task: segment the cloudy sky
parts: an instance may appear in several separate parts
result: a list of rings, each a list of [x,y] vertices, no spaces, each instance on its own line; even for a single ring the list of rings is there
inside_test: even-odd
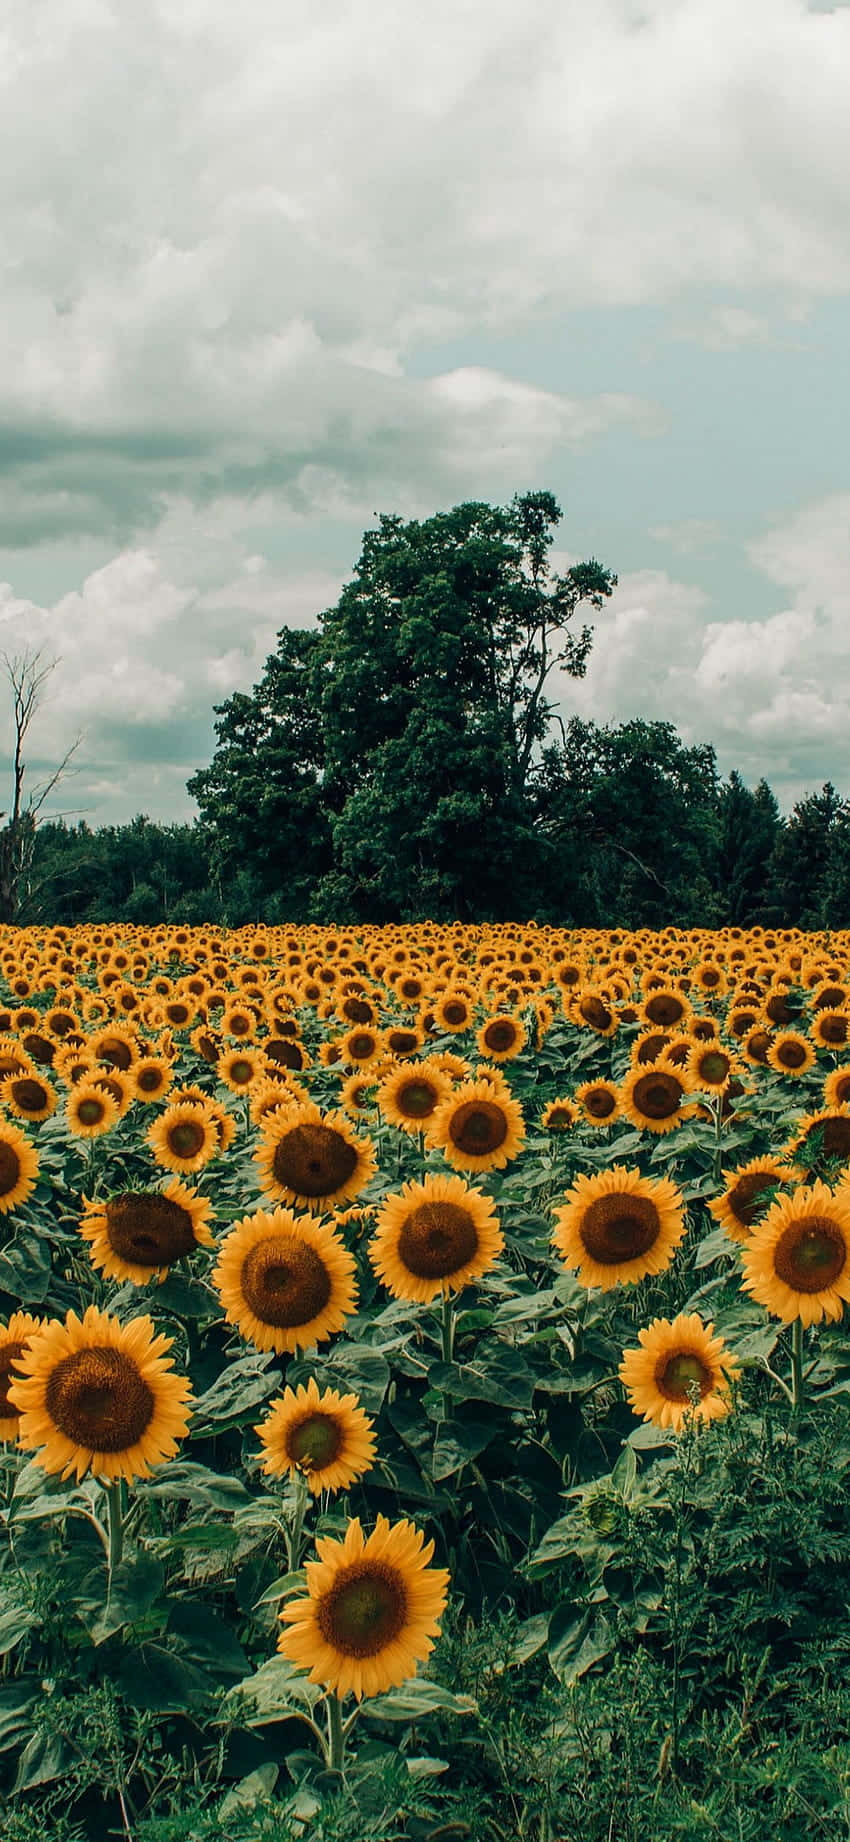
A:
[[[769,778],[784,808],[828,777],[850,794],[850,110],[850,6],[841,0],[378,0],[5,0],[0,30],[0,652],[38,645],[57,661],[30,737],[33,784],[82,732],[74,767],[45,809],[97,823],[192,817],[185,779],[212,756],[213,703],[256,682],[281,624],[311,624],[353,574],[364,530],[382,511],[423,518],[468,498],[506,504],[515,492],[549,488],[563,507],[554,567],[594,556],[620,577],[601,615],[586,681],[564,685],[564,706],[601,721],[667,717],[688,741],[713,741],[722,771]],[[0,712],[0,806],[8,803],[9,698]]]

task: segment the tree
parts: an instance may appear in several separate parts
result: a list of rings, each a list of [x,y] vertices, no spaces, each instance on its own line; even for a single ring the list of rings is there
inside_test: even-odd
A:
[[[717,918],[714,862],[717,844],[717,771],[713,747],[707,744],[685,746],[670,723],[633,719],[621,725],[601,727],[574,717],[565,731],[563,744],[546,750],[537,781],[540,821],[552,850],[560,859],[560,879],[552,866],[549,878],[557,909],[575,925],[608,926],[713,925]]]
[[[778,803],[766,781],[762,778],[753,792],[747,788],[734,768],[721,790],[719,804],[720,832],[718,844],[718,885],[723,901],[723,917],[726,924],[748,926],[761,921],[768,867],[776,845],[781,825]]]
[[[770,924],[814,928],[821,926],[822,905],[828,896],[828,881],[833,853],[837,854],[848,818],[848,807],[831,782],[825,782],[820,793],[812,793],[797,802],[785,826],[779,831],[768,868],[765,918]]]
[[[199,802],[216,861],[263,865],[270,887],[292,880],[302,901],[311,877],[317,884],[309,909],[314,918],[368,920],[434,917],[502,918],[527,912],[538,896],[542,841],[537,832],[533,788],[536,765],[557,715],[551,693],[552,673],[583,676],[593,630],[568,630],[582,602],[600,609],[618,579],[593,560],[550,580],[547,555],[561,511],[551,493],[517,495],[506,509],[471,501],[422,522],[381,515],[378,529],[366,532],[354,576],[311,634],[280,633],[278,651],[251,697],[237,696],[221,707],[214,764],[187,784]]]
[[[282,896],[277,920],[305,918],[311,889],[331,863],[331,837],[322,784],[323,745],[313,666],[320,634],[283,628],[278,637],[278,651],[267,660],[263,676],[250,697],[239,692],[215,708],[217,745],[211,766],[196,773],[186,785],[199,806],[202,830],[213,875],[222,886],[249,867],[254,873],[256,919],[265,896]]]
[[[0,814],[7,821],[0,831],[0,923],[15,923],[34,894],[31,877],[39,812],[46,798],[56,785],[82,738],[77,736],[54,772],[43,785],[30,793],[25,804],[23,792],[26,769],[24,755],[27,734],[40,702],[41,688],[58,661],[41,664],[41,650],[28,650],[11,658],[5,652],[0,657],[13,697],[12,803],[9,811]]]

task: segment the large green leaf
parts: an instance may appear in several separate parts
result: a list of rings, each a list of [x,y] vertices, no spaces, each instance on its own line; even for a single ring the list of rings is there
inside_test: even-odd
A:
[[[222,1430],[239,1422],[280,1388],[280,1372],[276,1369],[269,1370],[272,1353],[249,1355],[232,1361],[196,1403],[190,1428],[190,1437]]]
[[[435,1481],[440,1482],[457,1474],[467,1462],[477,1457],[490,1443],[504,1422],[497,1418],[486,1420],[466,1415],[462,1420],[454,1418],[449,1422],[438,1426],[433,1450],[431,1471]]]
[[[236,1720],[249,1727],[259,1727],[284,1719],[294,1712],[310,1712],[322,1695],[322,1689],[310,1682],[306,1674],[281,1655],[275,1655],[262,1664],[257,1671],[234,1684],[228,1691],[221,1704],[220,1719],[224,1722]]]
[[[237,1477],[216,1473],[199,1464],[175,1460],[159,1468],[152,1477],[136,1486],[141,1496],[150,1498],[187,1500],[209,1509],[233,1511],[251,1501],[251,1494]]]
[[[478,1712],[478,1704],[471,1696],[457,1694],[426,1678],[413,1677],[399,1688],[368,1700],[363,1707],[364,1713],[379,1720],[413,1722],[425,1715],[437,1711],[469,1716]]]
[[[550,1619],[548,1656],[553,1671],[566,1687],[578,1680],[595,1664],[611,1653],[615,1641],[607,1617],[588,1608],[577,1615],[574,1602],[568,1601],[555,1609]]]
[[[164,1570],[160,1561],[142,1548],[128,1550],[108,1581],[105,1567],[93,1570],[83,1582],[81,1591],[74,1597],[73,1608],[97,1647],[118,1631],[141,1620],[159,1596],[164,1582]]]

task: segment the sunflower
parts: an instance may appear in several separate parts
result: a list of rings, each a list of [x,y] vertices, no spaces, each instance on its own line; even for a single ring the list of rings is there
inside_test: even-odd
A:
[[[31,1336],[40,1329],[40,1320],[25,1312],[15,1312],[6,1326],[0,1326],[0,1441],[17,1440],[19,1425],[19,1412],[8,1398],[8,1389],[11,1382],[17,1379],[12,1366],[21,1356]]]
[[[678,1432],[691,1414],[698,1420],[709,1421],[724,1417],[730,1411],[729,1383],[739,1375],[740,1367],[719,1336],[713,1335],[713,1323],[704,1324],[698,1314],[680,1314],[674,1320],[658,1319],[638,1333],[640,1348],[625,1351],[618,1371],[635,1412],[653,1424]],[[692,1400],[694,1390],[699,1390],[699,1402]]]
[[[568,1012],[570,1019],[580,1027],[589,1028],[596,1034],[603,1037],[613,1036],[617,1030],[619,1022],[616,1010],[604,992],[595,986],[585,986],[574,996],[569,1005]]]
[[[432,1117],[427,1136],[429,1147],[441,1149],[447,1161],[457,1169],[475,1172],[504,1168],[521,1150],[525,1134],[522,1110],[494,1069],[493,1074],[462,1083],[436,1110]]]
[[[575,1091],[574,1098],[584,1120],[596,1126],[609,1126],[620,1116],[619,1088],[612,1081],[596,1080],[581,1084]]]
[[[233,1037],[242,1042],[252,1039],[256,1034],[258,1027],[258,1018],[249,1004],[231,1003],[226,1006],[219,1021],[219,1030],[224,1035]]]
[[[93,1078],[86,1077],[74,1086],[67,1097],[65,1109],[68,1128],[74,1136],[86,1138],[98,1137],[112,1129],[119,1119],[119,1108],[113,1096]]]
[[[5,1216],[20,1203],[24,1203],[35,1187],[39,1173],[39,1158],[28,1137],[20,1129],[20,1125],[13,1125],[10,1120],[0,1120],[0,1216]]]
[[[98,1061],[127,1072],[138,1058],[139,1052],[139,1040],[133,1031],[111,1024],[90,1038],[88,1044]]]
[[[542,1129],[551,1132],[561,1132],[572,1128],[577,1122],[580,1116],[579,1110],[570,1098],[556,1098],[546,1106],[540,1116],[539,1123]]]
[[[39,1074],[26,1073],[8,1074],[0,1083],[0,1103],[16,1117],[35,1123],[51,1116],[58,1106],[59,1097],[53,1085]]]
[[[753,1028],[747,1031],[741,1040],[741,1053],[744,1059],[753,1066],[766,1066],[768,1052],[774,1039],[774,1031],[761,1019]]]
[[[266,1060],[263,1052],[255,1047],[248,1048],[241,1046],[227,1050],[217,1058],[216,1068],[219,1079],[232,1093],[243,1094],[266,1069]]]
[[[768,1193],[789,1180],[790,1171],[773,1156],[768,1154],[755,1158],[734,1170],[724,1170],[720,1172],[727,1187],[720,1196],[707,1202],[709,1211],[731,1239],[746,1245],[764,1212],[768,1199]]]
[[[206,1024],[202,1023],[189,1033],[189,1041],[198,1054],[208,1063],[215,1064],[222,1050],[222,1039],[220,1035]]]
[[[9,1399],[20,1413],[19,1445],[37,1452],[36,1462],[46,1471],[81,1480],[87,1473],[111,1481],[150,1476],[152,1467],[173,1456],[189,1422],[191,1393],[189,1381],[173,1374],[171,1362],[164,1356],[174,1339],[155,1334],[151,1318],[144,1316],[125,1324],[91,1305],[81,1319],[70,1310],[64,1323],[52,1319],[31,1337],[16,1366],[20,1376],[9,1388]]]
[[[138,1060],[133,1070],[134,1096],[142,1102],[151,1103],[161,1099],[173,1084],[174,1072],[171,1062],[164,1056],[147,1055]]]
[[[685,995],[673,986],[663,986],[653,990],[640,1006],[640,1014],[647,1024],[664,1030],[681,1028],[686,1022],[691,1013],[691,1007]]]
[[[135,1093],[133,1073],[110,1066],[100,1068],[93,1073],[92,1082],[99,1089],[105,1090],[115,1102],[119,1118],[124,1117],[132,1105]]]
[[[272,1034],[263,1039],[260,1046],[269,1066],[280,1071],[302,1072],[310,1067],[310,1057],[303,1043],[285,1034]]]
[[[526,1044],[527,1034],[521,1018],[510,1013],[500,1013],[488,1019],[477,1031],[476,1042],[480,1055],[495,1062],[504,1062],[512,1059],[521,1053]]]
[[[625,1077],[620,1088],[621,1111],[635,1127],[659,1134],[663,1134],[677,1127],[688,1114],[681,1104],[687,1091],[687,1078],[680,1072],[658,1062],[634,1068]]]
[[[249,1115],[253,1125],[261,1125],[266,1116],[276,1109],[301,1104],[310,1098],[303,1087],[283,1074],[263,1074],[252,1087],[249,1102]]]
[[[551,1240],[569,1268],[576,1270],[581,1284],[608,1289],[620,1284],[635,1283],[644,1277],[665,1270],[686,1231],[683,1196],[669,1179],[649,1179],[636,1170],[617,1165],[596,1175],[582,1174],[566,1193],[564,1205],[554,1211],[556,1223]]]
[[[309,1100],[289,1109],[283,1116],[273,1113],[262,1122],[262,1143],[254,1155],[264,1192],[276,1200],[319,1211],[336,1202],[352,1201],[370,1179],[377,1165],[372,1140],[355,1135],[344,1112],[323,1113],[315,1102]]]
[[[209,1108],[197,1100],[171,1103],[144,1134],[158,1164],[179,1174],[186,1174],[198,1172],[219,1153],[220,1143],[216,1123]]]
[[[780,1156],[794,1159],[804,1171],[824,1161],[837,1160],[842,1164],[850,1163],[850,1103],[830,1108],[825,1108],[798,1118],[795,1133],[780,1150]]]
[[[818,1012],[810,1025],[809,1034],[812,1041],[819,1047],[836,1052],[846,1048],[850,1039],[850,1010],[826,1009]]]
[[[828,1109],[839,1109],[850,1101],[850,1065],[843,1064],[831,1072],[824,1080],[823,1089],[824,1100]]]
[[[426,1305],[443,1292],[458,1292],[489,1269],[503,1249],[503,1236],[489,1200],[456,1176],[427,1176],[422,1182],[408,1181],[400,1191],[386,1198],[377,1217],[376,1231],[368,1250],[374,1270],[395,1297]]]
[[[656,1029],[641,1032],[631,1045],[630,1054],[631,1067],[650,1066],[660,1059],[676,1039],[672,1032]]]
[[[392,1025],[387,1028],[384,1035],[384,1050],[397,1058],[417,1056],[422,1047],[425,1039],[425,1031],[421,1024],[414,1025]]]
[[[453,1092],[449,1077],[421,1064],[412,1063],[390,1073],[380,1084],[377,1095],[378,1104],[385,1120],[410,1134],[422,1130],[437,1108]]]
[[[364,1412],[355,1393],[342,1395],[328,1388],[321,1393],[313,1377],[305,1387],[289,1388],[271,1403],[263,1421],[253,1429],[259,1435],[265,1454],[262,1466],[264,1473],[273,1477],[304,1475],[312,1494],[346,1489],[372,1467],[376,1450],[373,1423]]]
[[[455,1085],[470,1078],[472,1074],[472,1067],[469,1061],[449,1051],[438,1051],[428,1057],[422,1065],[433,1068],[436,1072],[446,1074],[450,1080]]]
[[[356,1071],[346,1077],[340,1088],[339,1099],[341,1107],[348,1117],[356,1122],[361,1121],[364,1114],[368,1114],[377,1101],[377,1092],[376,1077],[370,1077],[369,1073]]]
[[[350,1691],[359,1700],[401,1685],[431,1653],[446,1600],[450,1574],[428,1566],[435,1548],[409,1520],[393,1524],[379,1514],[374,1532],[365,1539],[358,1518],[349,1522],[343,1542],[327,1537],[317,1539],[318,1561],[305,1563],[307,1595],[286,1605],[279,1616],[286,1627],[278,1639],[278,1651],[296,1665],[309,1670],[309,1679],[342,1697]]]
[[[698,1041],[694,1043],[685,1065],[684,1074],[687,1084],[694,1088],[715,1093],[721,1093],[727,1090],[731,1078],[742,1071],[741,1060],[716,1037],[709,1041]]]
[[[474,1005],[470,996],[465,992],[451,987],[433,1002],[433,1011],[436,1024],[440,1032],[453,1033],[461,1033],[472,1027],[474,1012]]]
[[[754,1230],[741,1255],[745,1275],[741,1286],[773,1315],[787,1323],[799,1318],[805,1327],[825,1317],[837,1321],[850,1297],[850,1189],[847,1185],[833,1192],[824,1183],[816,1182],[809,1187],[799,1188],[793,1196],[778,1199]]]
[[[124,1192],[104,1201],[92,1201],[83,1196],[85,1209],[79,1231],[90,1244],[91,1263],[109,1277],[144,1284],[153,1279],[165,1280],[171,1265],[198,1245],[213,1246],[215,1240],[206,1222],[213,1204],[175,1179],[164,1190]]]
[[[266,1212],[262,1209],[236,1223],[223,1243],[212,1278],[221,1299],[227,1321],[260,1350],[274,1349],[278,1354],[311,1347],[339,1330],[356,1305],[355,1271],[353,1257],[327,1224],[280,1208]]]
[[[372,1063],[382,1054],[384,1045],[382,1032],[371,1026],[355,1024],[339,1042],[340,1058],[350,1066],[356,1067]]]
[[[811,1041],[799,1032],[791,1030],[783,1030],[776,1033],[765,1057],[767,1064],[778,1072],[795,1077],[799,1077],[805,1074],[815,1065],[816,1055]]]

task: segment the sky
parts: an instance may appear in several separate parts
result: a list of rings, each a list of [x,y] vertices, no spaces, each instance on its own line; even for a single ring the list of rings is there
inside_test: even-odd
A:
[[[687,743],[713,742],[721,772],[770,781],[783,810],[828,779],[850,795],[850,109],[850,4],[834,0],[364,0],[38,0],[7,0],[0,16],[0,654],[55,660],[29,733],[27,788],[36,791],[79,735],[71,764],[42,810],[96,826],[147,816],[172,823],[196,816],[185,780],[213,757],[213,704],[256,683],[282,625],[308,626],[335,602],[381,512],[422,519],[468,499],[507,505],[515,493],[548,489],[564,510],[550,558],[555,571],[594,556],[619,578],[599,615],[586,679],[557,686],[562,710],[601,722],[671,720]],[[0,808],[10,801],[11,696],[0,679]]]

